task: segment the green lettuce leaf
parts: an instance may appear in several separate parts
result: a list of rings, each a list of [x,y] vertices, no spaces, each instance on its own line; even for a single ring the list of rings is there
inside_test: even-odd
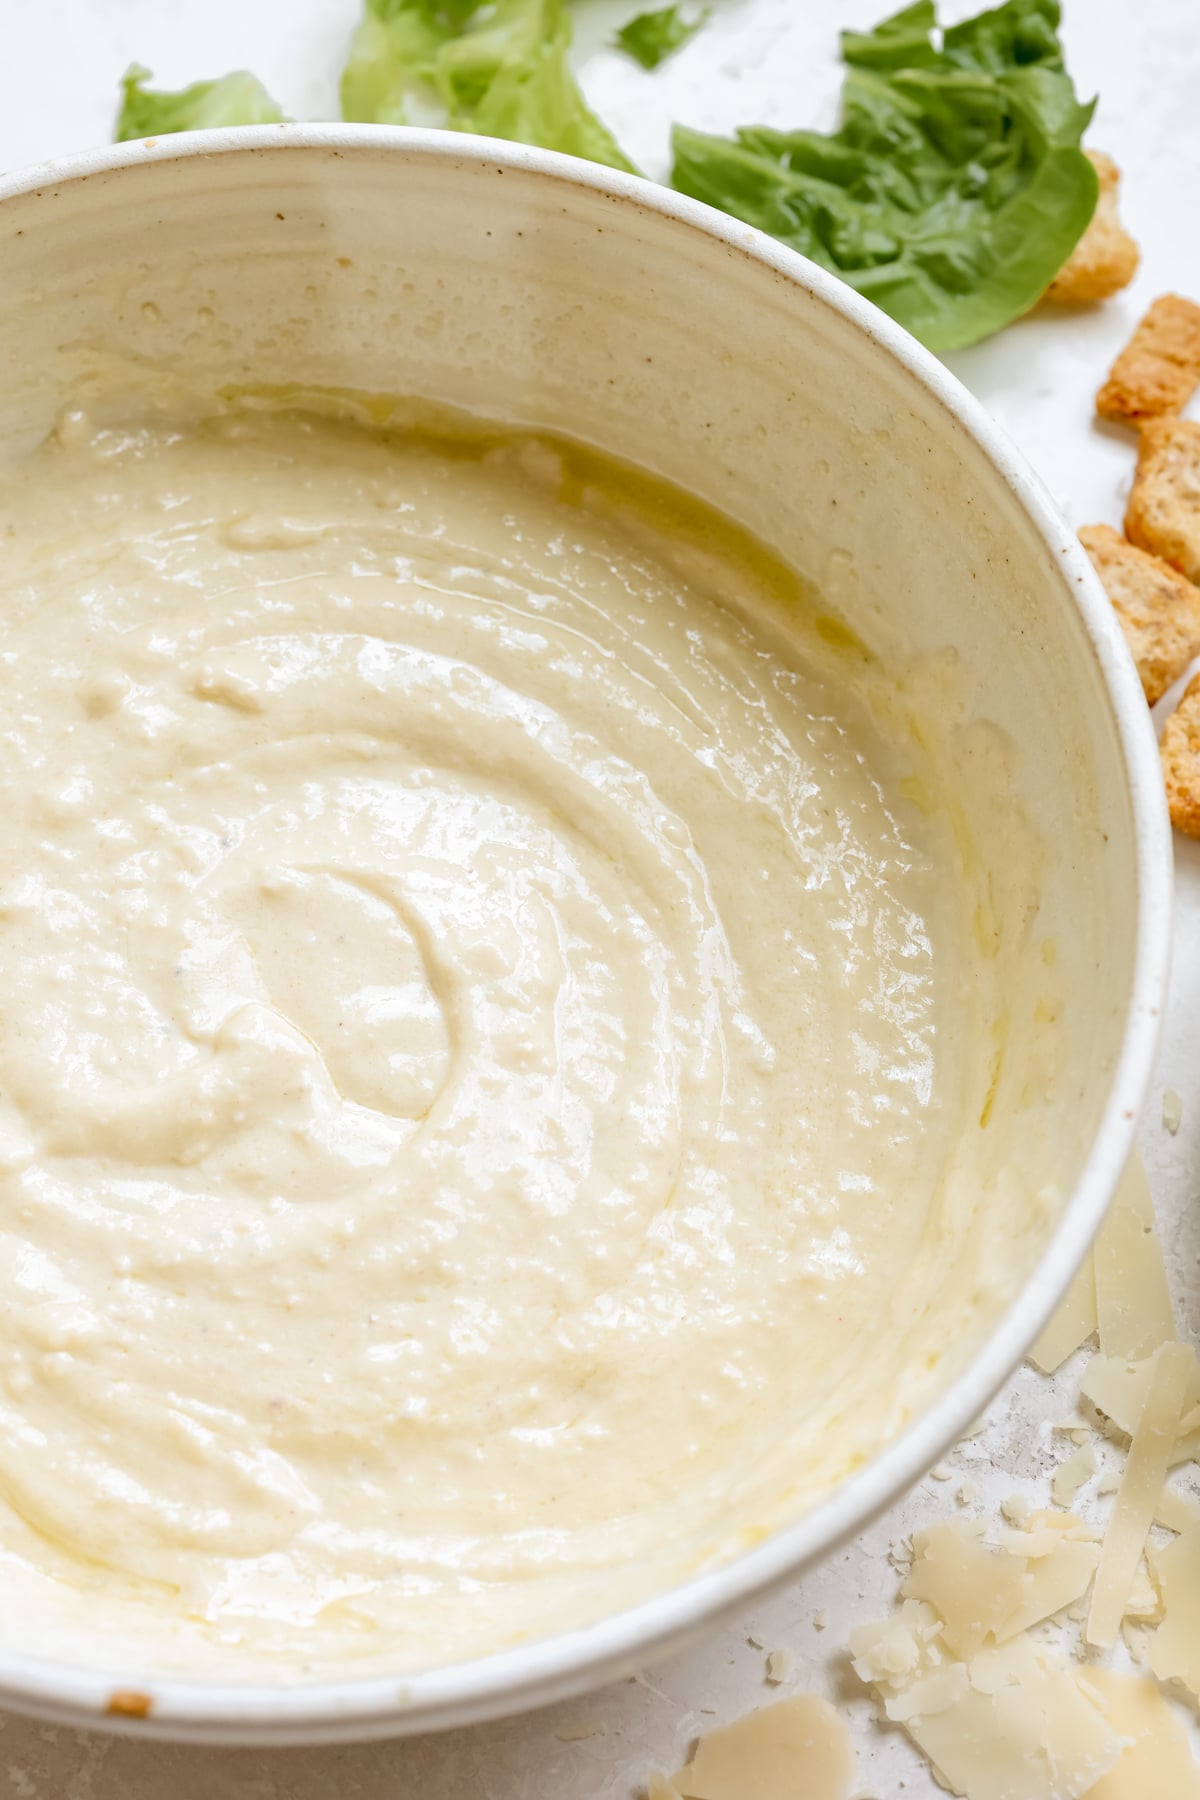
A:
[[[413,99],[437,102],[449,127],[565,152],[633,173],[633,167],[605,126],[588,107],[568,63],[571,27],[564,0],[367,0],[341,81],[342,113],[347,120],[407,124]]]
[[[832,134],[747,127],[730,140],[675,127],[673,185],[772,234],[848,282],[935,350],[961,348],[992,334],[1035,303],[1072,250],[1092,216],[1099,191],[1095,171],[1078,146],[1093,109],[1078,102],[1061,56],[1058,0],[1014,0],[947,30],[937,45],[933,0],[918,0],[867,33],[845,33],[841,128]]]
[[[620,28],[615,35],[615,44],[632,57],[646,70],[653,70],[667,57],[683,46],[705,23],[709,15],[707,8],[691,21],[685,20],[680,5],[672,4],[660,9],[639,14]]]
[[[285,116],[257,78],[247,71],[233,72],[220,79],[199,82],[177,92],[155,92],[144,87],[151,71],[134,63],[122,78],[122,97],[114,134],[115,142],[223,126],[281,122]]]

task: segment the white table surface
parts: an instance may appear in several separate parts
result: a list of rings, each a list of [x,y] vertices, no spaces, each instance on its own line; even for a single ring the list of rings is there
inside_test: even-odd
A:
[[[911,1800],[942,1793],[899,1732],[879,1732],[843,1656],[847,1628],[887,1611],[898,1579],[886,1556],[892,1539],[955,1509],[954,1488],[969,1478],[989,1513],[1013,1491],[1044,1495],[1046,1473],[1070,1446],[1049,1427],[1072,1411],[1074,1380],[1049,1383],[1023,1368],[991,1407],[986,1431],[955,1452],[953,1482],[925,1481],[892,1514],[826,1565],[686,1655],[592,1696],[515,1720],[423,1739],[318,1751],[197,1750],[82,1734],[0,1715],[1,1800],[498,1800],[632,1800],[651,1768],[676,1768],[699,1733],[793,1690],[819,1689],[845,1707],[859,1747],[862,1793]],[[1128,293],[1089,314],[1037,313],[952,364],[996,415],[1047,481],[1072,524],[1120,520],[1134,457],[1126,435],[1093,422],[1092,392],[1149,298],[1171,288],[1200,298],[1200,24],[1193,0],[1065,0],[1069,60],[1080,92],[1101,94],[1089,141],[1115,155],[1125,172],[1125,213],[1143,247],[1143,269]],[[293,117],[333,117],[338,72],[358,0],[6,0],[0,84],[0,170],[86,146],[110,136],[118,76],[130,60],[145,61],[169,87],[239,66],[253,67]],[[648,174],[663,174],[671,118],[718,130],[750,122],[831,124],[839,85],[836,29],[872,23],[890,8],[885,0],[716,0],[713,21],[683,52],[651,77],[603,46],[612,24],[637,9],[636,0],[580,0],[578,38],[589,95]],[[1200,846],[1177,838],[1178,893],[1175,971],[1160,1068],[1141,1132],[1181,1319],[1200,1332]],[[764,1686],[765,1650],[783,1646],[795,1653],[795,1670],[781,1688]],[[1171,1138],[1160,1123],[1163,1085],[1183,1095],[1182,1128]],[[948,18],[976,10],[954,0]]]

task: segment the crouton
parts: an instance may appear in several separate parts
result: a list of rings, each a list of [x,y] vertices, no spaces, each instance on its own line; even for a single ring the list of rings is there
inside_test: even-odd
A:
[[[1169,294],[1155,299],[1112,368],[1097,396],[1097,411],[1106,419],[1139,425],[1149,419],[1177,414],[1187,402],[1200,379],[1200,306],[1180,296]]]
[[[1178,830],[1194,837],[1200,837],[1200,674],[1189,682],[1178,708],[1167,722],[1160,749],[1170,815],[1173,824]]]
[[[1111,600],[1139,673],[1148,704],[1153,705],[1200,652],[1200,589],[1159,558],[1134,546],[1107,524],[1083,527],[1078,534]]]
[[[1125,516],[1125,534],[1136,546],[1159,557],[1193,581],[1200,581],[1200,422],[1165,418],[1147,422],[1140,434],[1137,469]]]
[[[1119,168],[1104,152],[1086,151],[1099,177],[1099,195],[1095,212],[1079,242],[1046,291],[1044,298],[1054,303],[1080,303],[1105,299],[1130,284],[1140,261],[1138,245],[1122,224],[1118,210]]]

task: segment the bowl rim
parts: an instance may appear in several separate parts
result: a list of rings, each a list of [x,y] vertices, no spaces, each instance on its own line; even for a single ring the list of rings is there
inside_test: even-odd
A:
[[[1173,851],[1161,775],[1144,696],[1110,604],[1084,552],[1043,485],[1002,429],[954,375],[901,327],[829,273],[756,229],[649,180],[554,152],[458,133],[424,128],[342,124],[285,124],[226,128],[102,146],[12,172],[0,178],[0,205],[152,162],[303,151],[379,152],[410,160],[456,161],[534,175],[568,190],[590,190],[683,225],[740,253],[852,324],[931,396],[988,457],[1035,528],[1071,594],[1098,666],[1124,764],[1132,811],[1137,909],[1133,977],[1121,1046],[1092,1148],[1039,1266],[965,1369],[902,1434],[805,1516],[731,1560],[593,1624],[470,1661],[408,1675],[274,1683],[217,1682],[142,1671],[116,1677],[71,1662],[0,1653],[0,1705],[47,1719],[179,1741],[272,1744],[357,1740],[466,1725],[532,1708],[591,1689],[720,1622],[839,1547],[909,1489],[968,1428],[1007,1379],[1051,1315],[1094,1238],[1131,1149],[1153,1068],[1169,973]],[[148,1695],[151,1711],[131,1717],[123,1694]]]

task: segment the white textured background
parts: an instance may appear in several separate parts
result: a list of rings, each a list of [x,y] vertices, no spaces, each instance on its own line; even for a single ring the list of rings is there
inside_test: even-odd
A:
[[[992,1406],[986,1431],[955,1453],[953,1482],[926,1481],[882,1523],[827,1565],[688,1655],[582,1700],[505,1723],[420,1740],[318,1751],[199,1751],[87,1736],[0,1715],[0,1800],[464,1800],[631,1800],[651,1767],[675,1769],[695,1735],[797,1688],[819,1689],[847,1707],[859,1746],[862,1792],[886,1800],[920,1800],[941,1793],[898,1731],[878,1732],[843,1656],[846,1629],[888,1607],[898,1580],[886,1556],[892,1539],[953,1509],[957,1483],[969,1478],[989,1512],[1013,1491],[1044,1494],[1047,1473],[1071,1445],[1049,1427],[1071,1413],[1075,1382],[1047,1383],[1025,1368]],[[997,416],[1044,477],[1072,523],[1120,522],[1134,457],[1127,435],[1093,422],[1092,392],[1148,299],[1170,287],[1200,298],[1200,15],[1194,0],[1065,0],[1067,52],[1079,91],[1101,95],[1089,141],[1115,155],[1125,172],[1124,211],[1143,247],[1143,268],[1130,292],[1092,313],[1039,313],[952,364]],[[118,76],[131,59],[148,63],[164,87],[249,65],[293,117],[334,117],[337,76],[358,0],[4,0],[0,98],[0,169],[88,146],[110,136]],[[831,125],[840,81],[835,35],[842,25],[868,26],[890,8],[885,0],[716,0],[712,22],[681,54],[651,76],[603,46],[613,24],[637,9],[638,0],[580,0],[578,38],[589,94],[627,149],[652,176],[665,172],[669,120],[722,130],[743,122]],[[1200,845],[1179,841],[1175,975],[1159,1073],[1141,1133],[1182,1318],[1200,1335]],[[763,1686],[764,1650],[791,1648],[797,1667],[782,1689]],[[1160,1124],[1163,1085],[1183,1095],[1183,1127],[1171,1138]],[[949,18],[976,10],[955,0]]]

